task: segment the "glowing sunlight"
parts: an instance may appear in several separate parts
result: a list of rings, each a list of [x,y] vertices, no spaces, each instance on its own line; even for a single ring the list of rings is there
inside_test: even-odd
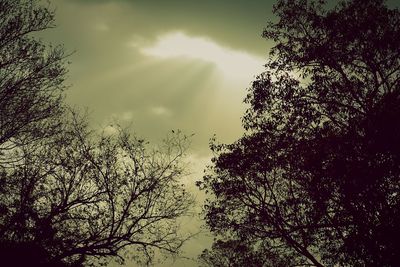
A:
[[[193,37],[181,32],[172,32],[159,37],[155,43],[149,46],[143,47],[140,48],[141,53],[145,55],[166,59],[171,59],[181,57],[185,58],[205,61],[213,64],[224,74],[226,78],[232,79],[251,80],[252,77],[262,71],[263,67],[263,59],[259,57],[250,54],[243,51],[235,50],[222,46],[210,39],[202,37]]]

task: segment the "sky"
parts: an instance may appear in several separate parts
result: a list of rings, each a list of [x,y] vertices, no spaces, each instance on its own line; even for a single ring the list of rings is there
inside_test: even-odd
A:
[[[181,130],[187,134],[194,134],[188,156],[190,174],[184,182],[197,199],[196,213],[205,197],[195,187],[195,181],[201,179],[203,170],[212,155],[208,146],[210,138],[216,135],[217,140],[223,143],[233,142],[242,135],[241,118],[246,107],[242,102],[254,77],[263,70],[271,44],[261,38],[262,31],[268,21],[274,18],[272,14],[273,1],[219,0],[188,1],[168,0],[50,0],[51,6],[56,9],[56,28],[45,31],[41,38],[54,44],[63,44],[66,51],[72,52],[67,82],[70,86],[66,94],[67,103],[81,109],[88,108],[91,127],[98,129],[109,126],[116,121],[123,125],[130,125],[135,133],[153,143],[157,143],[171,130]],[[211,237],[204,232],[187,243],[183,250],[185,257],[194,258],[211,244]],[[183,220],[183,230],[198,231],[202,223],[198,215]],[[197,266],[193,260],[179,259],[175,262],[167,261],[156,266]],[[133,262],[125,266],[136,266]]]

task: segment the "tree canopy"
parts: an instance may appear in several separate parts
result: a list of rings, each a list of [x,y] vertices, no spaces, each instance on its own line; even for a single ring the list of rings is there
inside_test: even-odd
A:
[[[290,266],[398,266],[400,252],[395,244],[400,236],[400,147],[397,139],[400,134],[399,120],[400,88],[400,10],[388,8],[383,1],[340,1],[333,7],[322,1],[294,0],[279,0],[273,9],[279,20],[268,24],[263,33],[264,37],[275,42],[264,72],[254,81],[245,100],[250,106],[242,120],[246,133],[233,144],[212,143],[211,148],[215,154],[212,164],[199,184],[210,196],[204,207],[207,224],[220,240],[245,240],[254,251],[270,251],[259,257],[277,255],[290,260]],[[265,266],[278,266],[267,262]]]

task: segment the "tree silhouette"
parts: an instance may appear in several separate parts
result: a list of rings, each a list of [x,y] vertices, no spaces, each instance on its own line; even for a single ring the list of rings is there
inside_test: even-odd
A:
[[[0,161],[6,157],[10,160],[8,155],[19,145],[50,135],[49,129],[56,130],[57,121],[50,118],[57,117],[62,111],[62,92],[65,88],[63,82],[66,74],[65,63],[66,55],[61,45],[53,47],[45,44],[32,35],[36,32],[54,27],[54,14],[49,8],[42,5],[36,0],[9,0],[0,2],[0,136]]]
[[[186,137],[179,133],[169,136],[161,147],[150,149],[145,141],[129,135],[127,131],[119,130],[115,133],[97,136],[89,131],[83,120],[74,115],[64,124],[62,130],[40,144],[26,145],[21,148],[21,161],[3,170],[1,182],[0,204],[2,211],[0,218],[0,243],[11,244],[16,247],[14,254],[1,254],[3,259],[14,257],[16,253],[24,253],[23,247],[35,248],[43,254],[42,261],[50,266],[57,264],[75,265],[80,262],[91,263],[97,258],[108,259],[113,258],[118,261],[136,257],[136,261],[146,264],[150,263],[155,249],[169,253],[176,254],[187,237],[180,235],[177,221],[180,216],[186,214],[192,202],[191,198],[179,182],[184,170],[181,161],[188,142]]]
[[[178,232],[178,218],[187,213],[193,201],[179,180],[184,174],[183,158],[189,140],[179,132],[167,137],[162,145],[155,147],[115,126],[99,135],[89,130],[87,120],[68,108],[62,101],[65,73],[65,54],[62,46],[51,47],[34,37],[34,33],[54,26],[54,13],[39,0],[0,0],[0,256],[2,263],[12,266],[86,266],[105,263],[112,258],[120,262],[128,258],[143,264],[150,264],[156,250],[176,254],[187,237]]]
[[[400,133],[399,121],[400,63],[400,15],[398,9],[390,9],[381,1],[341,1],[334,7],[327,6],[324,1],[282,0],[275,5],[274,11],[278,18],[277,22],[268,24],[262,36],[276,42],[264,72],[254,82],[245,101],[250,107],[243,118],[244,136],[234,143],[225,145],[212,142],[211,148],[216,155],[211,166],[199,186],[212,195],[205,205],[205,216],[209,227],[216,235],[250,242],[254,248],[265,247],[279,255],[291,260],[290,266],[398,266],[400,252],[396,243],[400,236],[400,176],[400,147],[397,140]]]

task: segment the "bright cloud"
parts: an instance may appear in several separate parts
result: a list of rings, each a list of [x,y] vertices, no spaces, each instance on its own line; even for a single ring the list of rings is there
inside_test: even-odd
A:
[[[263,59],[245,52],[231,49],[220,45],[212,40],[202,37],[192,37],[180,32],[174,32],[160,36],[154,44],[140,48],[140,50],[144,55],[156,57],[164,59],[171,59],[181,57],[209,62],[213,64],[230,79],[243,78],[250,81],[252,78],[263,70]]]

